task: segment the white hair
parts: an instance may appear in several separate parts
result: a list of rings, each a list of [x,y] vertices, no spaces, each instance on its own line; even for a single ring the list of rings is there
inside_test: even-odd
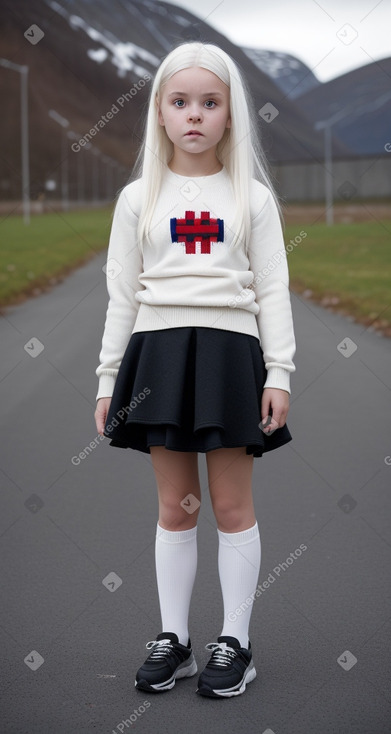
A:
[[[138,227],[138,245],[142,251],[142,243],[145,239],[150,243],[149,233],[151,221],[166,167],[173,155],[174,149],[164,127],[159,124],[157,103],[161,100],[162,88],[171,76],[180,70],[192,67],[201,67],[214,73],[230,89],[230,107],[231,127],[226,129],[216,148],[216,156],[225,167],[232,183],[236,207],[232,228],[234,233],[232,247],[243,245],[246,252],[251,233],[250,194],[251,178],[255,178],[268,187],[281,214],[281,210],[271,179],[267,162],[260,143],[256,116],[248,86],[237,65],[228,54],[216,45],[200,42],[186,42],[173,49],[164,59],[157,70],[153,81],[148,103],[148,110],[143,141],[134,164],[130,180],[142,178],[142,204]]]

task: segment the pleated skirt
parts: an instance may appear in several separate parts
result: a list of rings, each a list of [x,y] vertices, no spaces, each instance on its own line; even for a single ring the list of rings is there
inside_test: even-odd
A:
[[[149,454],[151,446],[165,446],[168,450],[205,453],[219,448],[246,447],[246,453],[258,457],[289,442],[292,438],[287,424],[267,435],[259,425],[261,421],[261,399],[267,375],[262,349],[256,337],[242,333],[207,327],[179,327],[160,330],[137,332],[131,335],[119,369],[104,429],[104,435],[111,439],[110,446],[133,449]]]

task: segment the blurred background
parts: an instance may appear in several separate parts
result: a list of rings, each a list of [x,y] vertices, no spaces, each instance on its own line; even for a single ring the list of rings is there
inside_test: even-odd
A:
[[[295,234],[295,255],[291,257],[292,286],[328,306],[341,308],[388,334],[389,323],[384,309],[389,297],[379,292],[373,301],[371,288],[375,280],[389,278],[389,235],[391,176],[391,43],[389,33],[391,14],[389,2],[372,0],[336,0],[265,3],[199,0],[196,10],[190,0],[174,4],[152,0],[33,0],[3,0],[0,11],[3,30],[0,53],[0,79],[2,88],[0,206],[5,239],[27,248],[25,226],[40,214],[48,216],[37,235],[42,247],[41,259],[35,249],[23,274],[17,261],[7,253],[0,276],[0,305],[40,293],[43,286],[54,284],[61,271],[80,263],[107,244],[109,213],[118,190],[127,182],[141,138],[151,80],[163,57],[175,46],[190,39],[218,44],[235,59],[248,80],[258,116],[260,136],[273,173],[277,190],[284,204],[287,240]],[[90,241],[88,246],[67,244],[63,255],[57,229],[65,226],[65,220]],[[362,282],[362,275],[346,276],[348,270],[368,263],[367,257],[380,265],[378,271]],[[45,237],[58,242],[58,261],[51,266],[44,245]],[[326,262],[334,269],[335,256],[345,265],[343,292]],[[320,255],[326,269],[322,283],[313,275]],[[309,227],[311,226],[313,249],[309,252]],[[94,207],[94,218],[84,216]],[[35,238],[30,230],[30,246]]]

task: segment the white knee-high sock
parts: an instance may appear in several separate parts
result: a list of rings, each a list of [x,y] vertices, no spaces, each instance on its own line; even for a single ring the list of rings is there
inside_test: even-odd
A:
[[[261,563],[261,543],[257,521],[254,526],[244,531],[233,533],[225,533],[217,529],[219,539],[218,560],[218,565],[224,608],[224,623],[221,635],[228,635],[238,639],[242,647],[248,648],[249,641],[248,636],[249,625],[252,609],[252,603],[245,603],[256,589]]]
[[[187,645],[189,637],[188,626],[188,619],[190,603],[197,567],[197,526],[186,531],[169,531],[162,528],[157,522],[157,528],[155,546],[155,558],[157,582],[163,632],[172,632],[176,633],[181,644]]]

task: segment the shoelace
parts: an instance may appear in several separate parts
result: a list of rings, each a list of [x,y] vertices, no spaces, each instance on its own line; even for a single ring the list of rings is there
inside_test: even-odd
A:
[[[208,643],[204,649],[213,650],[213,652],[208,664],[213,664],[218,666],[225,667],[229,666],[231,662],[237,655],[237,651],[223,643]]]
[[[163,659],[171,653],[173,649],[173,645],[172,641],[167,639],[166,640],[158,640],[150,641],[146,643],[146,647],[149,651],[151,649],[152,651],[149,657],[152,659]]]

